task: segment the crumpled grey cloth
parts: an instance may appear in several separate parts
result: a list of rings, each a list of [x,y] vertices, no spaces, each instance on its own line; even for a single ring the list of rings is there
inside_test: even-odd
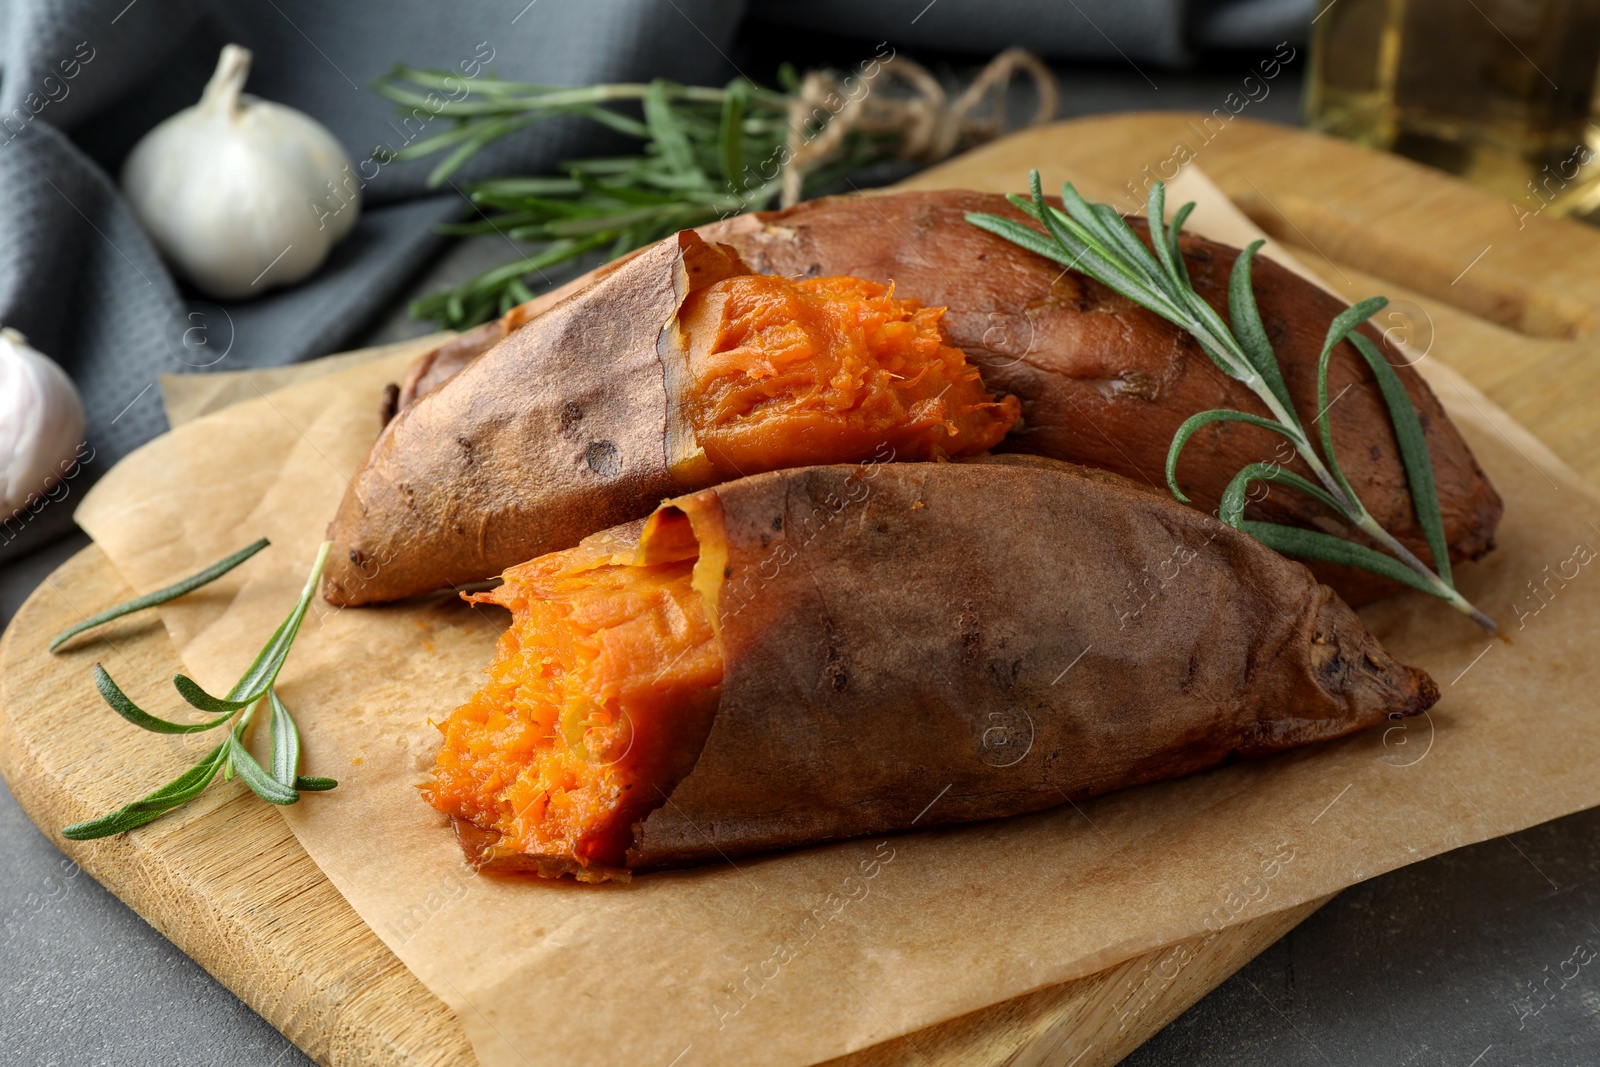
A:
[[[442,193],[424,187],[433,160],[360,166],[449,124],[408,122],[370,84],[397,63],[552,84],[575,85],[665,77],[689,83],[720,83],[735,73],[735,35],[745,17],[860,36],[865,50],[884,39],[900,47],[986,53],[1019,43],[1053,59],[1094,57],[1170,65],[1187,61],[1195,48],[1230,42],[1245,46],[1303,37],[1311,0],[1063,0],[557,0],[457,3],[414,0],[0,0],[0,323],[20,330],[71,374],[84,396],[93,455],[56,501],[0,523],[0,563],[69,530],[72,505],[97,474],[165,428],[156,375],[282,364],[325,354],[343,345],[395,296],[437,248],[436,224],[471,212],[459,186],[494,173],[538,172],[595,147],[593,127],[572,119],[542,124],[486,147]],[[117,191],[116,176],[131,146],[159,120],[197,101],[223,43],[241,42],[256,54],[247,91],[305,111],[334,131],[367,181],[360,223],[316,275],[298,286],[251,301],[220,305],[199,299],[177,285]]]
[[[253,301],[218,305],[181,292],[115,187],[121,162],[138,138],[160,120],[197,100],[223,44],[236,40],[256,53],[247,91],[303,110],[331,128],[355,163],[449,126],[445,120],[405,124],[394,105],[369,87],[396,63],[570,85],[665,76],[689,82],[726,78],[724,53],[744,12],[739,0],[537,0],[533,3],[377,3],[336,0],[13,0],[5,17],[0,73],[0,323],[19,329],[70,373],[83,393],[94,457],[65,488],[63,498],[0,524],[0,560],[15,556],[70,528],[71,507],[94,476],[166,427],[155,379],[158,374],[281,364],[325,354],[345,343],[397,294],[437,247],[436,224],[471,210],[456,188],[439,195],[423,185],[432,161],[371,167],[359,224],[312,280]],[[588,147],[585,125],[562,121],[489,147],[456,182],[495,173],[543,170]]]
[[[922,49],[988,54],[1021,45],[1048,60],[1096,59],[1171,67],[1189,64],[1201,50],[1267,48],[1285,40],[1301,44],[1314,13],[1312,0],[953,0],[753,0],[751,16],[784,24],[887,41],[903,51]]]

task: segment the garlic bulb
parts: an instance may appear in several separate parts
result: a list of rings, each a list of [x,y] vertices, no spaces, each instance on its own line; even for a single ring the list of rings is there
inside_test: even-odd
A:
[[[122,173],[122,186],[139,219],[165,257],[199,289],[216,298],[240,298],[299,281],[320,267],[332,246],[353,226],[360,207],[359,187],[343,148],[326,128],[299,111],[241,94],[253,56],[246,48],[227,44],[199,103],[168,118],[144,136],[129,155]]]
[[[34,498],[42,499],[47,490],[68,473],[79,458],[85,424],[82,402],[72,381],[56,363],[28,346],[27,339],[13,328],[0,329],[0,521],[7,520],[25,507],[35,508]]]

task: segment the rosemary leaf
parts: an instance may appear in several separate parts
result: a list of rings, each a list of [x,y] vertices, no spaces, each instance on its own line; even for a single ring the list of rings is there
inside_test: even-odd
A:
[[[1232,329],[1257,372],[1289,413],[1294,413],[1294,405],[1289,395],[1276,357],[1266,333],[1253,292],[1251,275],[1254,257],[1266,241],[1254,241],[1236,258],[1231,273],[1229,291],[1229,311]]]
[[[432,136],[418,140],[396,152],[393,158],[395,162],[403,162],[433,154],[448,148],[453,148],[463,142],[477,139],[481,127],[465,125],[461,125]],[[430,188],[435,184],[430,181]]]
[[[92,670],[95,685],[108,705],[121,717],[136,726],[152,732],[167,734],[185,734],[201,732],[212,729],[230,719],[236,709],[223,709],[221,714],[207,721],[189,724],[181,724],[154,716],[138,707],[119,687],[100,664],[95,663]]]
[[[332,543],[326,540],[321,545],[312,570],[295,607],[274,633],[245,673],[229,692],[227,697],[214,697],[185,675],[175,675],[174,685],[187,702],[200,710],[214,712],[233,711],[246,707],[265,695],[274,682],[298,633],[322,574]]]
[[[610,109],[599,107],[574,108],[572,113],[595,121],[620,133],[642,139],[650,136],[650,128],[645,124]]]
[[[1448,541],[1445,536],[1431,458],[1417,412],[1395,370],[1369,339],[1358,332],[1352,332],[1348,336],[1374,373],[1388,409],[1405,471],[1414,511],[1428,543],[1435,571],[1446,585],[1453,587]]]
[[[1216,422],[1228,421],[1245,423],[1280,434],[1294,441],[1294,435],[1280,423],[1261,416],[1229,409],[1213,409],[1190,416],[1175,433],[1166,459],[1166,477],[1169,488],[1176,499],[1182,503],[1188,504],[1193,502],[1181,491],[1176,479],[1176,468],[1182,450],[1194,433],[1206,425]]]
[[[298,730],[288,710],[274,690],[269,690],[268,697],[271,710],[272,777],[291,791],[296,783],[300,752]]]
[[[228,744],[225,740],[209,752],[198,763],[176,779],[147,796],[103,816],[63,827],[61,834],[69,840],[91,840],[126,832],[148,823],[199,795],[210,783],[226,761]]]
[[[688,137],[667,96],[668,83],[660,79],[651,82],[644,101],[645,120],[660,156],[673,171],[682,175],[690,175],[698,172]],[[700,175],[700,184],[704,184],[704,176]]]
[[[746,83],[740,78],[729,84],[720,119],[718,139],[719,159],[724,180],[732,189],[741,190],[746,186],[745,174],[743,118],[747,94]]]
[[[1063,253],[1060,245],[1033,229],[1015,220],[984,213],[967,213],[964,218],[969,223],[1003,238],[1030,251],[1068,266],[1074,266],[1073,256]]]
[[[185,675],[179,674],[173,678],[174,687],[187,703],[198,710],[221,715],[226,717],[252,704],[259,698],[259,694],[246,699],[217,698],[209,694],[197,683]]]
[[[1244,519],[1240,528],[1265,545],[1285,555],[1360,568],[1426,593],[1435,592],[1427,581],[1413,570],[1392,557],[1351,541],[1304,528]]]
[[[269,545],[268,539],[262,538],[191,576],[157,591],[132,599],[93,616],[59,634],[50,641],[49,650],[54,651],[66,641],[83,632],[126,615],[176,599],[217,579]]]
[[[292,788],[285,785],[266,772],[244,746],[237,729],[230,733],[228,741],[230,764],[250,790],[262,799],[277,805],[289,805],[298,802],[300,795]]]
[[[658,219],[661,215],[660,207],[649,205],[613,215],[584,218],[575,218],[549,223],[544,228],[549,235],[557,237],[583,237],[610,231],[636,223]]]
[[[1343,516],[1344,510],[1339,502],[1319,486],[1276,463],[1254,463],[1248,465],[1235,475],[1222,495],[1217,516],[1225,523],[1240,529],[1245,505],[1249,502],[1247,494],[1250,483],[1257,481],[1286,485],[1324,504],[1338,514]]]
[[[1063,191],[1063,200],[1072,216],[1086,224],[1091,216],[1099,223],[1102,240],[1119,250],[1146,278],[1155,279],[1165,277],[1151,251],[1128,226],[1118,211],[1104,203],[1089,204],[1073,187],[1069,192]],[[1162,230],[1159,225],[1152,228],[1153,244],[1157,244]],[[1150,195],[1160,198],[1162,193],[1153,188]]]
[[[295,788],[301,792],[324,791],[332,790],[338,786],[338,780],[325,777],[318,777],[298,776],[295,780]]]
[[[578,192],[582,186],[580,180],[564,177],[523,177],[519,178],[498,178],[479,183],[474,188],[474,200],[492,192],[512,199],[523,196],[543,196],[553,194],[569,194]]]
[[[1175,262],[1174,271],[1176,277],[1183,286],[1189,286],[1190,282],[1185,261],[1181,254],[1179,240],[1182,226],[1195,207],[1195,202],[1190,202],[1181,206],[1172,219],[1168,228],[1168,242],[1174,253]]]
[[[480,149],[490,141],[513,132],[531,123],[533,118],[523,119],[503,119],[477,129],[474,134],[456,149],[430,172],[426,184],[431,188],[435,188],[444,183]]]
[[[1317,392],[1318,414],[1315,419],[1328,468],[1344,492],[1354,501],[1357,495],[1343,473],[1337,461],[1331,429],[1330,409],[1332,404],[1328,394],[1328,372],[1333,351],[1349,333],[1388,303],[1385,297],[1375,296],[1351,306],[1336,316],[1329,328],[1319,359],[1317,371]]]
[[[1182,262],[1181,250],[1176,239],[1176,233],[1170,233],[1162,230],[1158,223],[1152,223],[1149,232],[1151,243],[1154,247],[1163,273],[1170,279],[1176,281],[1177,277],[1177,264]],[[1148,204],[1148,218],[1157,220],[1165,218],[1165,205],[1164,186],[1157,185],[1150,190]]]

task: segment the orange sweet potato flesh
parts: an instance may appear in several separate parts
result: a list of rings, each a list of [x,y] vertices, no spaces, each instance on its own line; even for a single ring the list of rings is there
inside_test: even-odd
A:
[[[598,877],[621,869],[634,823],[656,807],[690,767],[705,736],[720,693],[722,662],[706,611],[690,580],[697,552],[690,538],[686,550],[645,566],[614,561],[608,542],[591,540],[585,546],[545,556],[507,571],[502,586],[468,599],[509,608],[513,621],[500,640],[487,684],[439,726],[445,739],[424,798],[437,809],[493,835],[500,855],[547,857],[543,873]]]
[[[487,686],[448,720],[432,801],[452,814],[467,857],[481,868],[598,880],[840,838],[1012,815],[1348,734],[1432,706],[1439,690],[1423,671],[1395,662],[1340,599],[1302,567],[1221,522],[1111,475],[1028,456],[966,462],[809,467],[742,478],[671,501],[649,519],[590,537],[578,548],[512,570],[494,598],[514,611]],[[631,715],[634,747],[617,767],[595,772],[563,748],[610,752],[614,734],[559,734],[555,710],[577,695],[615,697],[609,716]],[[589,639],[599,618],[647,630],[604,670],[548,680],[549,648]],[[590,791],[542,827],[516,821],[519,807],[557,776]]]
[[[804,281],[752,276],[735,254],[686,232],[656,244],[513,330],[463,369],[444,373],[469,338],[414,367],[402,395],[433,385],[384,426],[364,466],[355,475],[328,532],[335,545],[322,588],[329,602],[346,606],[391,600],[485,579],[523,560],[571,546],[597,529],[644,516],[665,497],[737,476],[791,465],[881,458],[940,459],[982,453],[998,443],[1021,415],[1015,398],[991,396],[977,372],[941,332],[942,309],[897,296],[884,285],[845,277]]]
[[[939,324],[944,310],[893,296],[890,287],[846,276],[795,281],[779,277],[748,275],[729,278],[690,294],[679,311],[680,327],[690,337],[688,419],[718,479],[845,457],[894,456],[907,459],[933,459],[986,451],[999,443],[1021,414],[1015,397],[992,398],[962,351],[947,344]]]
[[[1000,195],[952,190],[819,199],[782,211],[740,216],[699,228],[705,239],[726,244],[758,273],[805,277],[842,273],[888,284],[946,310],[942,322],[948,340],[979,367],[989,387],[1020,398],[1024,422],[1001,448],[1105,468],[1146,484],[1163,486],[1166,453],[1178,425],[1198,411],[1224,406],[1266,414],[1250,390],[1222,374],[1186,333],[1094,281],[968,224],[968,211],[1025,218]],[[1413,512],[1395,440],[1377,382],[1348,341],[1335,350],[1330,372],[1330,417],[1343,471],[1377,521],[1425,561],[1431,557]],[[1430,452],[1452,561],[1475,559],[1492,549],[1503,502],[1428,386],[1383,334],[1369,326],[1363,330],[1395,368],[1418,410]],[[1296,407],[1308,427],[1317,414],[1316,365],[1326,330],[1345,303],[1268,260],[1257,258],[1254,271],[1255,297]],[[1214,511],[1229,480],[1249,463],[1281,459],[1282,438],[1256,427],[1217,422],[1190,440],[1178,469],[1179,484],[1201,510]],[[1228,278],[1239,250],[1188,234],[1181,240],[1186,267],[1197,290],[1227,320]],[[1322,506],[1292,491],[1277,489],[1246,513],[1261,520],[1334,530],[1361,541]],[[1396,591],[1399,586],[1364,571],[1316,563],[1313,571],[1356,605]],[[497,336],[516,327],[510,318],[486,329]],[[449,370],[443,359],[429,361],[435,376]],[[474,353],[465,345],[450,358],[467,361]],[[527,305],[512,316],[537,315],[537,305]],[[1311,476],[1297,458],[1288,469]]]

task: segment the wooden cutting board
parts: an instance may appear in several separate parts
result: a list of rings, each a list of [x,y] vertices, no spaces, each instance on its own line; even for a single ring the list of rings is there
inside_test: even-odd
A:
[[[87,681],[88,662],[99,657],[148,678],[171,676],[180,664],[153,614],[124,620],[103,631],[107,641],[54,657],[44,651],[49,636],[87,614],[133,595],[97,548],[88,548],[55,572],[24,605],[0,642],[0,769],[29,816],[74,859],[322,1064],[471,1065],[474,1058],[455,1016],[411,975],[353,912],[299,845],[277,813],[233,783],[217,787],[182,812],[115,841],[83,844],[62,841],[55,828],[125,802],[123,786],[101,773],[106,766],[178,766],[170,738],[113,729]],[[1387,322],[1419,344],[1438,339],[1429,356],[1452,364],[1591,479],[1600,469],[1600,352],[1593,335],[1600,314],[1600,233],[1574,223],[1521,215],[1504,202],[1410,163],[1299,131],[1215,116],[1153,113],[1083,119],[1018,134],[918,176],[909,186],[1022,190],[1029,167],[1068,168],[1093,180],[1082,191],[1132,210],[1148,179],[1171,176],[1174,161],[1191,156],[1261,227],[1292,248],[1351,298],[1382,291],[1400,300],[1403,318]],[[857,1067],[897,1064],[1111,1065],[1320,906],[1319,900],[1126,961],[1096,975],[1031,993],[832,1062]]]

